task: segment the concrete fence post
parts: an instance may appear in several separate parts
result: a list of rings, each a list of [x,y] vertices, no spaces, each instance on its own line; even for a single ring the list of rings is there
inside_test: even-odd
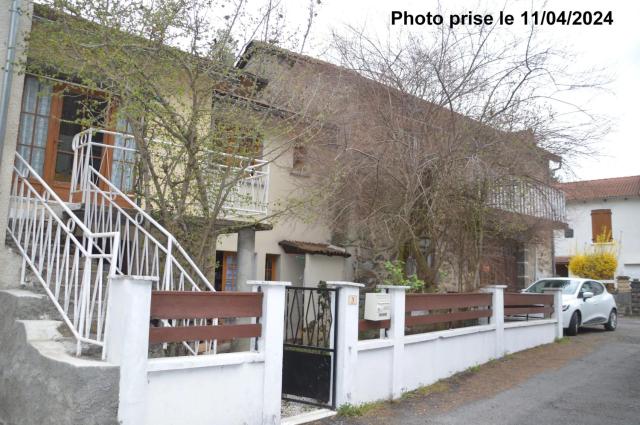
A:
[[[110,282],[105,331],[105,339],[104,356],[107,362],[118,365],[120,369],[118,423],[124,425],[139,425],[146,423],[147,389],[147,369],[149,338],[150,307],[152,283],[157,281],[157,277],[139,276],[112,276]]]
[[[328,281],[327,285],[338,289],[336,296],[337,302],[337,314],[336,329],[338,333],[337,338],[338,343],[336,353],[337,359],[336,388],[336,407],[353,402],[353,396],[355,380],[355,373],[357,365],[358,322],[359,316],[359,289],[365,285],[351,282]]]
[[[555,332],[558,339],[563,337],[563,331],[562,310],[562,288],[548,288],[543,290],[544,293],[548,293],[553,294],[554,298],[553,305],[553,311],[551,315],[551,319],[556,319],[556,323]]]
[[[500,358],[504,356],[505,352],[504,327],[504,290],[508,287],[505,285],[491,285],[480,289],[484,292],[492,293],[492,315],[489,323],[495,325],[496,329],[495,350],[495,358]]]
[[[258,351],[264,354],[263,406],[262,425],[279,425],[281,420],[281,404],[282,382],[284,323],[286,296],[286,287],[292,284],[288,282],[264,281],[250,281],[246,283],[261,290],[263,294],[262,316],[260,322],[262,326],[262,334],[258,341]]]
[[[388,334],[388,338],[393,341],[392,380],[392,398],[396,399],[400,397],[404,391],[403,384],[404,345],[405,325],[405,313],[406,291],[410,287],[406,286],[378,285],[378,289],[386,290],[390,294],[391,322]]]

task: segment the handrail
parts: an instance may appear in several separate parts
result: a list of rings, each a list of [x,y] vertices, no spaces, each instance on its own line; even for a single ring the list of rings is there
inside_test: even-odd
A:
[[[134,202],[123,192],[90,164],[87,160],[84,166],[84,172],[80,179],[84,187],[82,189],[84,202],[87,202],[86,196],[90,191],[88,186],[93,186],[93,192],[99,193],[109,201],[111,206],[115,206],[126,219],[152,238],[157,247],[165,252],[168,257],[173,257],[171,262],[178,265],[181,271],[185,273],[190,282],[198,289],[193,288],[195,291],[201,289],[178,263],[173,254],[171,248],[175,247],[198,277],[209,290],[215,291],[214,287],[187,253],[174,235],[170,232],[154,219],[143,209]],[[148,222],[158,231],[167,238],[167,247],[163,246],[158,240],[154,238],[132,217],[104,194],[99,187],[91,182],[92,175],[108,188],[107,192],[110,196],[114,196],[127,204],[128,207],[134,210],[143,220]],[[91,145],[96,143],[91,141],[93,133],[100,132],[107,134],[131,138],[132,136],[106,130],[96,130],[91,128],[75,135],[72,144],[75,153],[78,153],[82,147],[88,147],[87,154],[85,154],[87,158],[91,155]],[[82,142],[83,136],[89,136],[87,141]],[[72,175],[78,171],[75,168]],[[78,156],[79,161],[83,159]],[[74,165],[78,162],[74,160]]]
[[[106,287],[103,294],[103,273],[108,272],[107,280],[117,273],[117,261],[119,254],[120,236],[119,232],[92,232],[68,207],[45,181],[35,171],[21,155],[16,151],[7,230],[23,258],[21,284],[25,284],[25,272],[28,265],[77,341],[77,354],[81,353],[81,342],[89,343],[104,347],[105,342],[103,330],[106,322]],[[111,239],[111,252],[107,254],[97,242],[102,239]],[[70,216],[66,224],[52,207],[51,202]],[[29,178],[33,179],[42,187],[41,192],[34,187]],[[80,241],[74,234],[77,226],[83,235]],[[105,271],[105,261],[109,261],[109,269]],[[99,252],[93,253],[96,248]]]

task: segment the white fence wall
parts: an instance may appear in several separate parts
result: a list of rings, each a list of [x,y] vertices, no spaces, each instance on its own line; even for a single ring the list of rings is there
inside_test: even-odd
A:
[[[261,324],[262,332],[257,349],[249,352],[148,359],[148,351],[151,284],[151,279],[125,277],[114,281],[108,303],[106,360],[120,366],[120,378],[118,423],[124,425],[276,425],[280,423],[285,287],[289,282],[271,282],[249,281],[249,284],[261,288],[263,296]]]
[[[406,335],[398,329],[404,330],[404,290],[391,289],[392,316],[390,329],[395,330],[395,337],[391,331],[389,337],[355,342],[355,354],[349,362],[344,363],[344,367],[353,367],[353,372],[339,367],[339,374],[353,377],[339,388],[337,398],[340,404],[359,404],[381,400],[398,398],[402,393],[432,384],[441,379],[508,354],[541,345],[551,343],[562,336],[561,314],[554,312],[551,319],[504,323],[502,306],[504,286],[495,286],[488,289],[494,293],[493,315],[489,324],[449,330],[412,335]],[[345,332],[350,335],[357,334],[357,321],[346,322],[341,319],[338,332]],[[357,312],[358,303],[349,305],[349,292],[342,289],[340,303]],[[554,306],[560,306],[561,291],[554,291]],[[394,314],[393,304],[401,308],[402,314]],[[348,345],[342,350],[350,350]],[[501,305],[494,305],[497,300]]]
[[[555,319],[546,319],[544,320],[537,320],[521,322],[514,322],[506,323],[504,327],[505,337],[505,352],[510,353],[520,351],[540,345],[548,343],[556,338],[557,327]]]
[[[147,425],[178,424],[200,425],[225,424],[262,424],[263,408],[264,356],[260,353],[230,353],[210,356],[191,356],[179,358],[155,359],[149,360],[148,373],[148,398],[146,420]]]
[[[240,353],[148,359],[149,309],[151,282],[148,278],[124,278],[114,280],[108,306],[106,359],[120,366],[119,423],[125,425],[275,425],[280,424],[285,287],[289,283],[277,282],[252,282],[263,291],[262,333],[256,350]],[[338,328],[336,398],[337,406],[398,398],[405,392],[430,384],[464,370],[510,353],[552,342],[562,335],[561,315],[556,312],[561,303],[561,291],[553,290],[556,309],[550,319],[504,323],[503,295],[504,285],[487,288],[492,294],[492,314],[489,323],[471,327],[405,336],[405,287],[385,287],[391,293],[391,321],[387,337],[364,341],[358,341],[359,284],[347,282],[327,282],[338,288]]]

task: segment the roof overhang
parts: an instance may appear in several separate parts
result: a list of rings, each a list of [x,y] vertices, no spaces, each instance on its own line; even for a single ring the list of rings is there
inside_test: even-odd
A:
[[[300,241],[281,240],[279,244],[287,254],[309,254],[314,255],[337,256],[347,258],[352,255],[343,248],[329,244],[323,243],[316,243]]]

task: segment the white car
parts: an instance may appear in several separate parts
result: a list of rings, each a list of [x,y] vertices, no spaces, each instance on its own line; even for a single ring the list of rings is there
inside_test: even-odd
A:
[[[611,331],[615,330],[617,326],[617,306],[614,298],[602,283],[594,280],[578,278],[545,278],[535,282],[522,292],[543,293],[544,289],[555,288],[562,288],[562,296],[563,324],[567,335],[573,336],[577,334],[580,327],[584,325],[604,325],[605,329]]]

